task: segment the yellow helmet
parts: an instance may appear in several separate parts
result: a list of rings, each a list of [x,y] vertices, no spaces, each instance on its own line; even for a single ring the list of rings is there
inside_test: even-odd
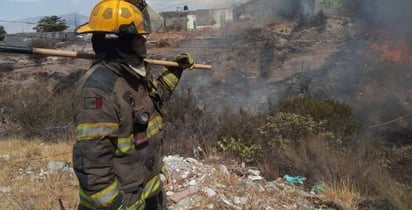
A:
[[[123,0],[102,0],[95,6],[91,12],[88,22],[78,27],[75,31],[76,34],[89,33],[102,33],[125,34],[148,34],[149,32],[145,28],[145,22],[143,13],[134,5],[130,3]]]

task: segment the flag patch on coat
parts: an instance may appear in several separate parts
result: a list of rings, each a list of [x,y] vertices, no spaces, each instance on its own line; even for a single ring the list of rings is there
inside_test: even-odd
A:
[[[100,97],[84,97],[84,108],[87,109],[102,109],[102,97],[98,96]]]

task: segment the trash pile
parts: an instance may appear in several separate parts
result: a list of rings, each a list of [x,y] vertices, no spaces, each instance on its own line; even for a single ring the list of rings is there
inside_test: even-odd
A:
[[[303,188],[303,183],[306,178],[301,176],[294,176],[286,175],[275,180],[269,181],[264,178],[256,168],[250,167],[245,167],[243,163],[236,166],[231,165],[230,167],[223,164],[210,163],[206,164],[203,160],[182,157],[178,155],[164,157],[165,164],[169,172],[169,179],[165,186],[166,193],[169,201],[168,208],[172,210],[195,209],[264,209],[268,210],[273,209],[339,209],[324,203],[316,193],[320,193],[324,189],[317,187],[316,191],[306,192]]]

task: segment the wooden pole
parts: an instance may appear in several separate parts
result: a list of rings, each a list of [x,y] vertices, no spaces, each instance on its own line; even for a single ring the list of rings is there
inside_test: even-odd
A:
[[[70,57],[75,58],[90,59],[94,59],[96,58],[95,54],[91,53],[86,53],[74,51],[59,50],[42,48],[34,48],[14,46],[2,45],[0,45],[0,52],[8,53],[31,54],[38,54],[48,56]],[[159,65],[166,66],[177,67],[180,65],[176,62],[150,59],[143,59],[148,63],[154,65]],[[207,70],[211,70],[212,66],[211,65],[201,64],[195,64],[193,68],[196,69]]]

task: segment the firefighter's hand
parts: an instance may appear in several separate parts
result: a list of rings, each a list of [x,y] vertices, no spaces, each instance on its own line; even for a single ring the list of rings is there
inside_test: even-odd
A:
[[[183,69],[181,70],[187,69],[192,70],[195,64],[194,60],[190,54],[188,53],[182,53],[178,55],[172,60],[179,64],[179,68]]]

